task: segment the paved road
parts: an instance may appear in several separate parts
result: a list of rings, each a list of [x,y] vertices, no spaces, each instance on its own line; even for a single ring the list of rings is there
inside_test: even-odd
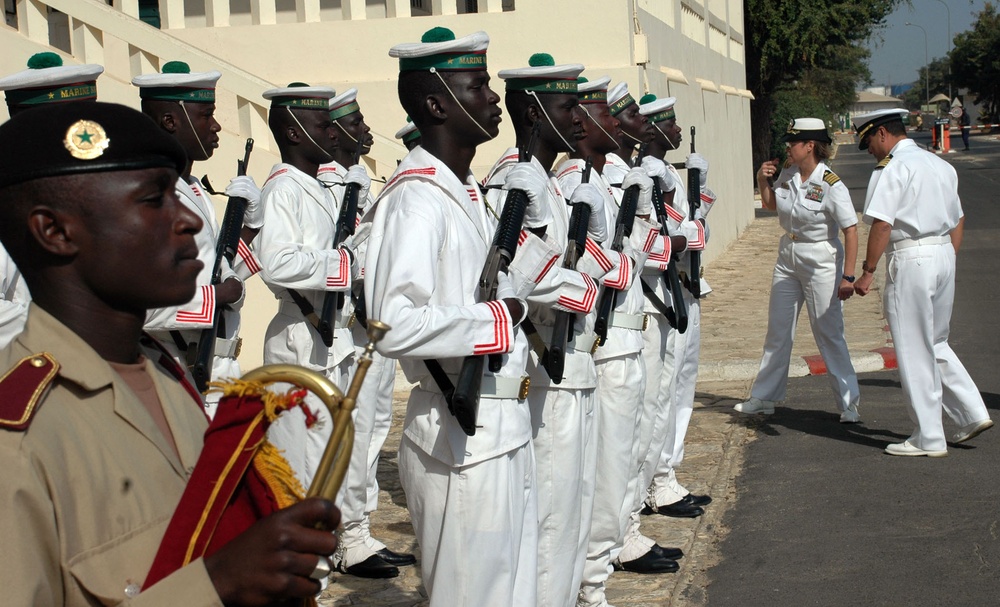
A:
[[[845,426],[836,422],[826,377],[816,376],[791,380],[786,403],[773,416],[748,422],[756,437],[745,450],[745,471],[735,480],[737,498],[724,517],[723,526],[731,530],[720,546],[721,562],[708,572],[707,605],[713,607],[771,605],[949,605],[997,605],[1000,588],[1000,488],[996,463],[1000,458],[1000,431],[993,430],[965,445],[951,445],[948,459],[896,458],[882,454],[885,444],[906,439],[912,428],[895,371],[861,375],[863,425]],[[1000,376],[995,369],[1000,356],[1000,323],[996,319],[1000,262],[1000,211],[995,201],[1000,182],[1000,142],[976,136],[970,153],[960,152],[946,156],[959,172],[960,191],[967,216],[966,235],[958,263],[957,294],[950,342],[976,380],[994,419],[1000,419]],[[873,158],[843,145],[833,166],[851,190],[860,211]]]

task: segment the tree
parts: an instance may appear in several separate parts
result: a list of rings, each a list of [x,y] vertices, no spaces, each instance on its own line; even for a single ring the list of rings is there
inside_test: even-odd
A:
[[[913,87],[903,94],[902,99],[907,108],[913,110],[918,109],[925,104],[927,99],[939,93],[947,93],[949,81],[948,71],[949,67],[949,58],[934,58],[928,66],[921,67],[918,71],[918,79],[913,83]],[[926,77],[929,71],[929,86]]]
[[[745,0],[747,86],[756,99],[751,103],[752,148],[754,167],[770,157],[776,132],[783,132],[788,120],[776,122],[777,96],[794,95],[796,91],[818,98],[829,111],[828,115],[845,110],[854,102],[856,83],[871,78],[864,61],[868,54],[863,45],[873,31],[883,25],[885,18],[901,0]],[[822,88],[810,84],[827,83]]]
[[[975,96],[975,103],[981,104],[987,122],[994,122],[1000,115],[1000,16],[992,2],[987,2],[970,31],[961,33],[955,36],[953,49],[950,54],[954,84],[968,89],[971,94]]]

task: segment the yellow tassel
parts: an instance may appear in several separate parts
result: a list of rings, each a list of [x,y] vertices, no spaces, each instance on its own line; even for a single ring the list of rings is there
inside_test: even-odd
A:
[[[294,504],[304,499],[306,492],[297,478],[288,462],[274,445],[265,441],[253,460],[253,465],[263,479],[267,484],[276,498],[279,508],[284,508]]]
[[[282,413],[300,404],[304,396],[304,392],[301,388],[294,386],[290,387],[284,394],[278,394],[267,389],[267,385],[258,381],[248,381],[234,378],[227,381],[214,381],[209,383],[209,393],[221,392],[223,397],[235,397],[240,398],[250,396],[256,396],[260,397],[264,406],[264,411],[268,422],[273,422]]]

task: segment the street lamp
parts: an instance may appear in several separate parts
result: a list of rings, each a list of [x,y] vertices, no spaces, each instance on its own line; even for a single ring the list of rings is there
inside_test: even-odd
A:
[[[953,39],[952,41],[950,18],[950,9],[947,3],[942,0],[936,0],[945,6],[947,12],[948,34],[948,49],[949,53],[948,64],[949,90],[949,104],[953,100],[951,78],[951,63],[950,52],[952,49]]]
[[[909,22],[905,22],[904,26],[909,26],[916,27],[922,30],[925,38],[925,91],[926,105],[929,110],[929,70],[928,47],[928,43],[927,32],[925,28],[919,25]]]

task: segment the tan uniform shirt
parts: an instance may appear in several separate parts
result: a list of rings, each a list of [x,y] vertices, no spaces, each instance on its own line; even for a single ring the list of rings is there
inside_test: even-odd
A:
[[[25,357],[47,351],[61,366],[29,427],[23,431],[0,430],[0,505],[0,585],[3,605],[87,606],[94,605],[175,606],[201,607],[222,605],[200,559],[138,594],[200,451],[207,420],[191,395],[160,366],[150,369],[165,416],[178,446],[175,454],[138,398],[102,358],[79,337],[39,307],[31,305],[25,330],[0,356],[0,368],[5,373]],[[153,362],[161,360],[158,351],[143,352]]]

